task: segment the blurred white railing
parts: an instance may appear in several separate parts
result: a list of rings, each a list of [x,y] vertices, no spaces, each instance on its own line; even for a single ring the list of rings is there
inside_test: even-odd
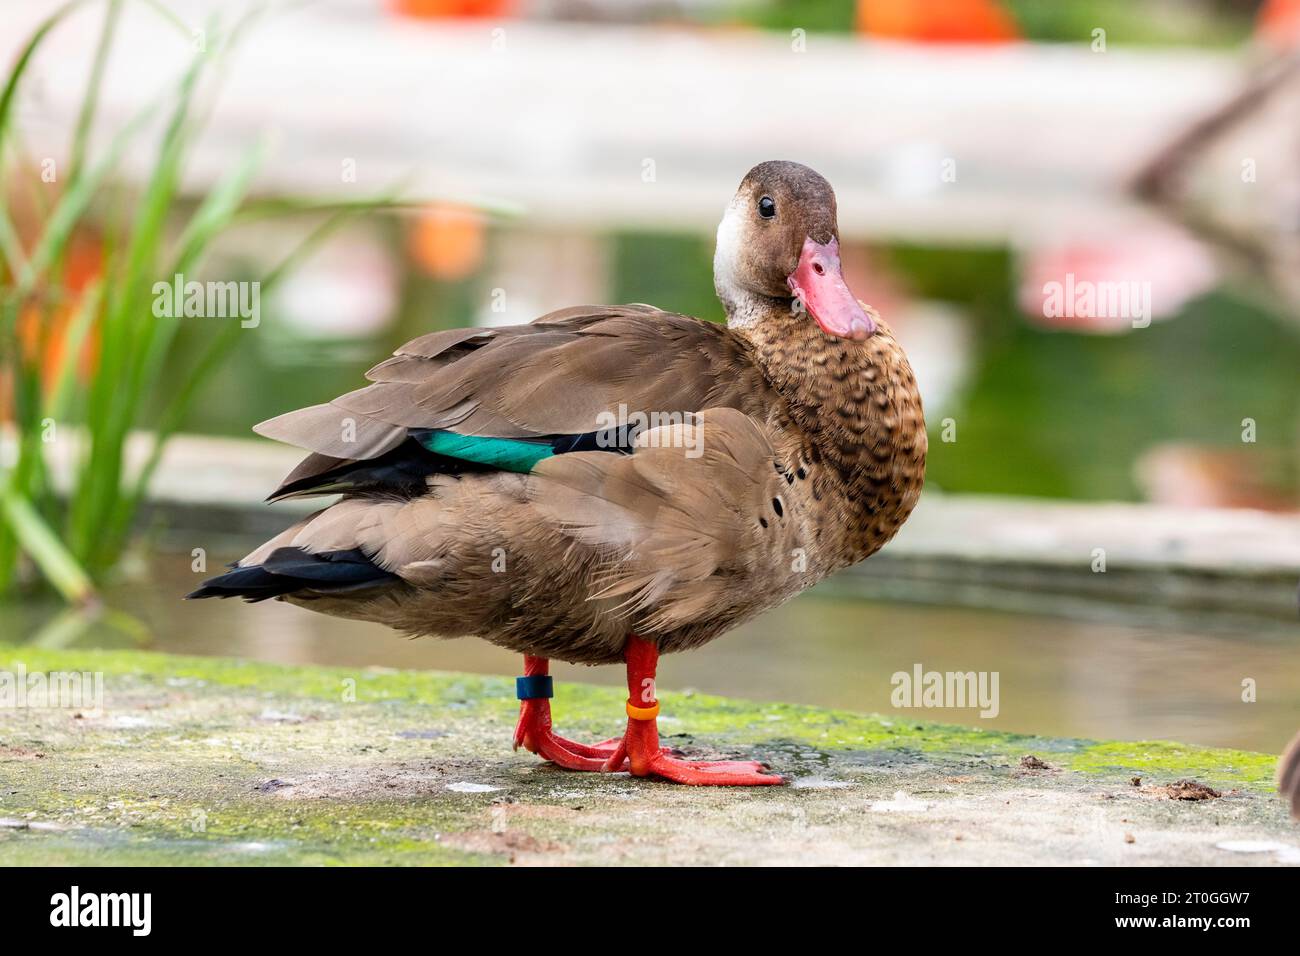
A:
[[[410,177],[411,191],[497,197],[523,206],[533,222],[546,225],[673,227],[711,231],[742,172],[764,158],[794,158],[821,169],[837,186],[845,235],[956,241],[1031,241],[1042,229],[1111,232],[1148,216],[1124,197],[1119,186],[1170,137],[1239,89],[1246,65],[1234,54],[1117,49],[1093,53],[1085,36],[1077,46],[1022,44],[990,48],[915,47],[812,34],[801,52],[791,38],[773,33],[592,26],[516,21],[430,24],[327,6],[306,5],[264,18],[234,58],[210,130],[187,176],[192,189],[210,183],[260,135],[271,135],[277,148],[257,187],[264,192],[362,193]],[[93,3],[51,35],[21,106],[26,141],[36,154],[58,156],[66,148],[99,27]],[[122,124],[181,72],[193,51],[183,34],[139,4],[128,4],[119,48],[111,59],[102,94],[106,125]],[[0,60],[11,62],[27,32],[55,0],[35,0],[5,9]],[[176,9],[199,24],[212,4],[191,0]],[[131,154],[129,168],[143,176],[151,154],[144,147]]]

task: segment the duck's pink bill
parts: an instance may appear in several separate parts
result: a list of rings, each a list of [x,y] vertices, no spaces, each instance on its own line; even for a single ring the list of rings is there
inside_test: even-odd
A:
[[[842,277],[837,238],[823,245],[807,237],[802,249],[799,263],[795,271],[787,277],[788,285],[823,331],[832,336],[860,341],[866,339],[876,331],[875,324],[846,285]]]

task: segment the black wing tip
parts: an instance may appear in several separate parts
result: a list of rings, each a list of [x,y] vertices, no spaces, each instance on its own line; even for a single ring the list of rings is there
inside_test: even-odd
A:
[[[201,586],[181,598],[186,601],[213,598],[224,599],[238,597],[250,603],[256,603],[288,592],[279,590],[269,578],[265,584],[259,585],[237,580],[230,580],[234,575],[234,571],[205,581]],[[242,571],[262,569],[258,568],[238,569]]]
[[[428,476],[436,474],[458,475],[469,470],[489,470],[484,467],[450,458],[429,451],[412,438],[408,429],[408,438],[398,446],[372,459],[330,459],[325,456],[311,456],[266,497],[265,502],[271,503],[294,498],[305,498],[341,494],[345,495],[417,497],[426,493]],[[328,467],[303,469],[314,459],[322,460]]]
[[[212,597],[228,597],[234,595],[220,586],[220,582],[232,572],[240,568],[238,562],[232,562],[225,565],[227,572],[204,581],[199,587],[183,596],[182,600],[194,600]]]
[[[276,595],[259,596],[232,588],[223,587],[219,584],[220,578],[214,578],[211,583],[206,583],[193,591],[183,596],[182,600],[186,601],[213,598],[226,599],[224,598],[240,597],[251,604]]]
[[[257,602],[300,591],[327,593],[345,593],[364,590],[397,580],[397,576],[378,566],[360,549],[314,553],[298,547],[282,547],[272,552],[262,565],[234,566],[230,571],[205,581],[196,589],[185,596],[185,600],[240,597],[250,602]]]

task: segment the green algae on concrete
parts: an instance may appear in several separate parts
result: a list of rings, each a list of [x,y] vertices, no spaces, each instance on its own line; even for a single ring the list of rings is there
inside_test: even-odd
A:
[[[1300,858],[1300,838],[1272,791],[1274,757],[1161,742],[1122,743],[1039,737],[799,706],[663,693],[661,730],[668,742],[694,756],[740,756],[766,760],[792,779],[788,787],[749,790],[686,788],[626,776],[568,773],[508,747],[517,705],[508,679],[452,674],[290,666],[123,651],[60,651],[0,646],[0,671],[102,673],[104,706],[0,709],[0,864],[250,864],[739,863],[1286,863]],[[607,738],[618,729],[623,697],[613,690],[565,683],[553,704],[560,732],[581,739]],[[1191,777],[1224,794],[1204,801],[1171,800],[1161,785]],[[1221,848],[1234,840],[1275,847],[1248,855]],[[1032,753],[1048,767],[1021,764]]]

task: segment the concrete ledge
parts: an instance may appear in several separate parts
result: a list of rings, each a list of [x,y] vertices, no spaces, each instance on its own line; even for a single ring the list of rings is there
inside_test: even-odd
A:
[[[1158,742],[1120,743],[1022,736],[782,704],[762,704],[702,696],[662,695],[666,741],[694,756],[733,755],[764,759],[793,778],[791,786],[746,790],[682,787],[616,775],[569,773],[508,747],[517,706],[508,680],[465,675],[283,666],[127,652],[62,652],[0,646],[0,671],[102,673],[103,709],[0,709],[0,865],[63,864],[930,864],[1274,865],[1300,862],[1300,841],[1271,785],[1275,762],[1271,756]],[[606,737],[621,724],[622,695],[612,690],[562,684],[554,701],[558,728],[579,740]]]
[[[1294,630],[1300,574],[1300,516],[1242,510],[1178,508],[1129,503],[1078,503],[985,496],[957,496],[928,493],[893,542],[876,557],[841,574],[833,584],[864,595],[936,603],[955,603],[1091,617],[1148,616],[1153,608],[1230,620],[1244,616],[1271,619]]]

